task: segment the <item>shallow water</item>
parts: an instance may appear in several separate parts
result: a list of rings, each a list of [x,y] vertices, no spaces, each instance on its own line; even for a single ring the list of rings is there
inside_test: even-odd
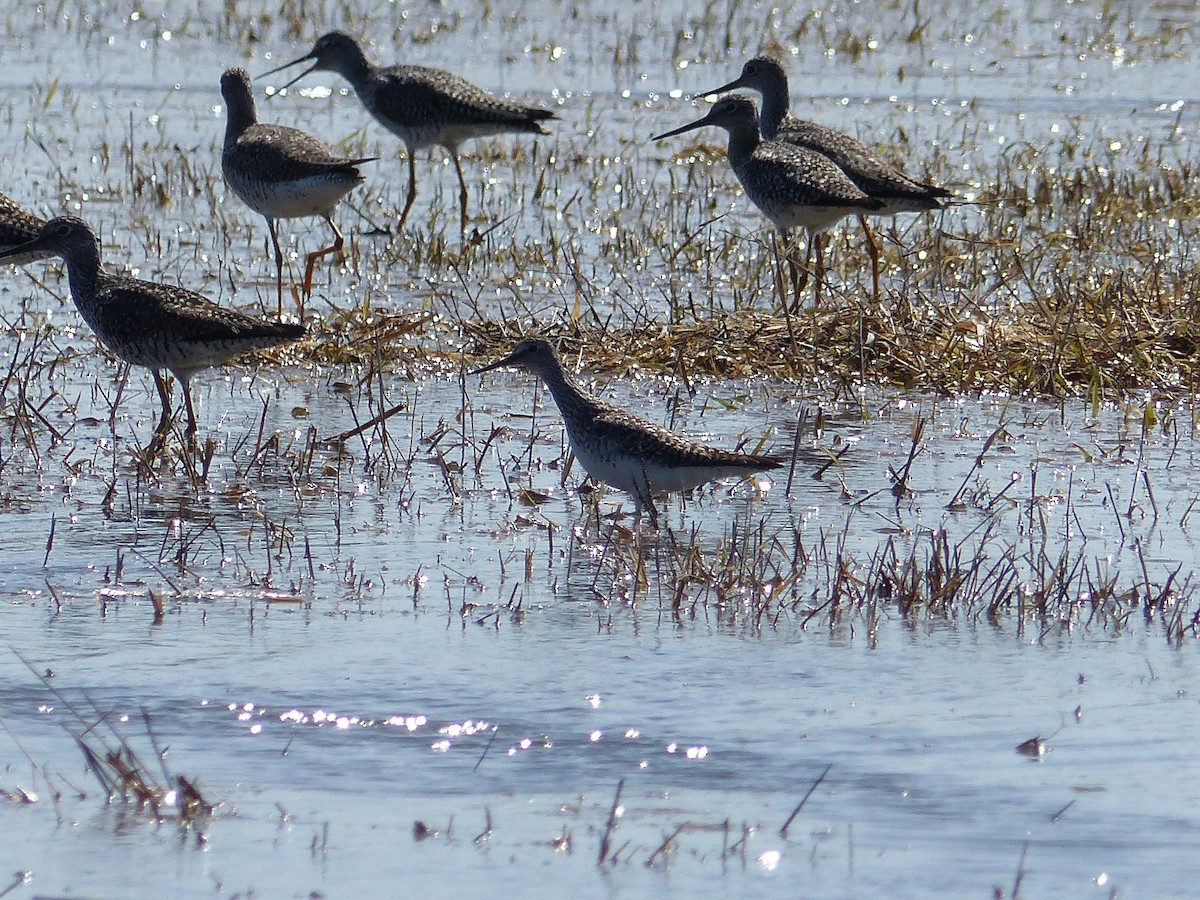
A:
[[[1197,878],[1196,637],[1168,638],[1170,616],[1195,614],[1193,504],[1200,496],[1192,411],[1138,399],[1123,407],[834,389],[760,382],[699,383],[696,396],[664,379],[596,380],[603,396],[697,438],[797,450],[794,479],[717,486],[662,509],[663,531],[628,539],[630,500],[609,490],[596,511],[564,464],[560,420],[528,376],[395,372],[377,382],[345,367],[230,369],[196,379],[202,438],[216,441],[209,477],[197,491],[180,465],[140,477],[129,458],[156,415],[152,381],[134,371],[110,422],[116,366],[97,352],[51,266],[32,273],[0,272],[1,350],[28,382],[5,387],[0,554],[7,646],[0,658],[0,789],[36,791],[36,803],[0,802],[0,871],[33,873],[11,896],[389,895],[411,890],[480,894],[962,896],[1020,889],[1024,896],[1187,896]],[[426,30],[427,40],[395,42],[413,62],[448,65],[490,88],[561,105],[559,134],[528,154],[489,149],[488,189],[471,204],[497,220],[517,210],[491,258],[462,275],[382,260],[388,241],[358,237],[351,265],[327,272],[314,302],[434,314],[475,304],[522,318],[563,318],[576,280],[568,270],[524,271],[503,250],[565,232],[583,274],[608,292],[616,320],[652,313],[672,273],[653,249],[623,273],[608,228],[654,212],[678,149],[645,144],[645,136],[700,114],[679,95],[729,80],[768,22],[800,51],[790,62],[798,111],[881,140],[902,130],[930,158],[961,157],[965,187],[1022,140],[1051,150],[1066,131],[1119,164],[1141,135],[1173,133],[1182,159],[1196,140],[1192,8],[1155,3],[1138,19],[1082,4],[1005,7],[920,4],[927,37],[911,43],[912,9],[857,4],[820,13],[738,3],[726,54],[724,18],[669,3],[649,30],[624,13],[546,1],[476,19],[471,5],[397,6],[355,31]],[[263,224],[222,194],[216,152],[223,125],[216,79],[227,64],[260,72],[306,50],[314,34],[340,23],[318,16],[293,35],[288,14],[230,24],[217,4],[202,2],[83,18],[19,7],[0,30],[3,190],[44,214],[67,207],[101,225],[109,265],[192,285],[227,303],[275,309]],[[1074,595],[1042,617],[1010,606],[990,621],[984,602],[907,614],[885,600],[829,614],[830,566],[842,560],[862,579],[887,543],[918,555],[940,533],[990,565],[1012,553],[1031,599],[1042,559],[1080,562],[1120,589],[1102,602]],[[101,716],[158,773],[144,712],[171,773],[188,775],[219,808],[213,820],[190,832],[103,798],[69,732]],[[303,92],[262,102],[265,115],[384,156],[359,205],[369,217],[396,208],[405,188],[394,141],[317,75]],[[795,538],[809,563],[764,621],[750,578],[729,598],[696,587],[678,615],[670,597],[680,547],[695,546],[712,567],[756,533],[785,536],[760,557],[782,567]],[[419,216],[454,212],[453,170],[423,163]],[[398,402],[405,410],[343,446],[324,442]],[[624,812],[611,836],[615,862],[595,864],[619,781]],[[903,497],[894,498],[888,471],[905,468],[917,423],[925,424]],[[535,199],[528,174],[553,153],[554,188]],[[822,49],[871,32],[879,44],[859,57]],[[323,236],[315,223],[287,223],[299,254]],[[1173,600],[1156,612],[1145,599],[1179,568]],[[728,228],[753,230],[754,211],[733,203]],[[970,207],[947,212],[941,227],[970,229]],[[715,308],[740,302],[716,275]],[[1037,759],[1015,749],[1034,736],[1046,741]],[[546,496],[535,508],[521,501],[522,487]],[[784,838],[779,830],[818,780]],[[157,625],[150,591],[166,604]]]
[[[452,504],[438,468],[417,460],[399,487],[360,474],[354,500],[326,489],[307,502],[258,478],[252,502],[202,496],[181,519],[169,491],[149,491],[138,516],[101,513],[102,477],[76,480],[69,500],[4,514],[4,533],[28,537],[0,554],[8,606],[6,636],[63,695],[55,699],[13,655],[3,660],[5,724],[61,791],[65,778],[90,794],[61,800],[68,840],[51,804],[6,805],[6,863],[34,871],[38,892],[153,891],[166,881],[182,894],[253,888],[271,894],[481,886],[500,876],[516,890],[536,872],[545,892],[813,890],[839,896],[918,891],[959,895],[1012,884],[1024,848],[1025,886],[1037,894],[1080,893],[1094,883],[1150,895],[1177,895],[1197,822],[1192,757],[1197,669],[1192,645],[1172,650],[1159,625],[1136,612],[1109,628],[1080,616],[1040,631],[973,615],[905,617],[892,610],[804,627],[801,609],[762,629],[713,605],[678,621],[650,587],[633,606],[617,601],[596,558],[597,536],[578,500],[558,486],[556,424],[547,412],[530,486],[557,495],[536,512],[509,503],[498,468],[483,465]],[[1118,442],[1126,426],[1120,413],[990,402],[873,397],[867,422],[849,406],[832,406],[822,436],[805,435],[804,447],[846,445],[844,487],[803,477],[789,500],[778,481],[759,501],[721,487],[663,516],[707,549],[726,539],[730,521],[794,523],[808,544],[839,540],[863,558],[898,524],[917,537],[943,525],[961,536],[991,518],[998,547],[1040,541],[1052,552],[1070,509],[1090,564],[1120,571],[1141,545],[1155,580],[1194,553],[1188,531],[1125,516],[1125,541],[1104,501],[1126,502],[1135,467],[1073,448],[1079,432]],[[62,726],[74,724],[64,700],[130,719],[116,729],[148,756],[144,710],[173,770],[189,775],[224,803],[204,842],[103,804]],[[1000,486],[1016,474],[1025,493],[1034,469],[1047,526],[1028,527],[1028,507],[947,513],[945,484],[964,478],[991,424],[1012,416],[1020,424],[981,477]],[[1198,491],[1183,462],[1196,448],[1151,436],[1143,453],[1163,520],[1177,521]],[[531,408],[529,379],[501,374],[471,391],[476,434]],[[862,495],[906,459],[913,420],[941,422],[915,467],[912,498]],[[594,860],[617,780],[625,779],[617,865],[599,874]],[[676,422],[693,434],[752,425],[761,409],[695,415],[699,401]],[[411,394],[416,407],[452,408],[459,385],[432,379]],[[12,747],[3,786],[49,789]],[[777,830],[826,766],[831,768],[784,840]],[[516,524],[521,514],[562,523],[551,549],[544,531]],[[266,547],[264,521],[292,530],[287,551]],[[669,864],[642,864],[682,824]],[[1048,740],[1041,760],[1019,755],[1015,745],[1036,735]],[[519,457],[527,439],[518,432],[500,441],[499,458]],[[148,588],[167,599],[164,624],[154,626]],[[325,427],[338,429],[349,416],[335,407],[318,411]],[[283,409],[314,385],[281,383]],[[58,521],[48,565],[39,567],[51,516]],[[415,842],[414,821],[440,832]],[[124,556],[121,584],[110,584],[118,552]],[[735,845],[744,824],[756,828],[743,850]],[[613,385],[613,397],[631,403],[628,385]],[[569,831],[572,853],[550,846]],[[628,504],[610,492],[601,509]],[[490,814],[494,833],[476,845]]]

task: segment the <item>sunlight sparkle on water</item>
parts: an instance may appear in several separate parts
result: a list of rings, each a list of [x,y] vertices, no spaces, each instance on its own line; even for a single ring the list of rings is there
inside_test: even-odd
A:
[[[773,871],[778,865],[782,856],[779,851],[771,850],[763,853],[758,857],[757,861],[760,867],[767,871]]]
[[[411,716],[391,716],[384,720],[385,725],[396,727],[402,727],[411,732],[427,724],[427,718],[423,715]]]
[[[477,721],[467,720],[461,723],[452,723],[439,729],[439,732],[446,735],[451,738],[474,735],[482,731],[488,730],[490,726],[486,721],[481,720]]]
[[[508,756],[513,756],[520,751],[529,750],[533,745],[532,739],[526,738],[520,741],[514,746],[510,747],[507,753]],[[549,746],[548,742],[545,746]]]

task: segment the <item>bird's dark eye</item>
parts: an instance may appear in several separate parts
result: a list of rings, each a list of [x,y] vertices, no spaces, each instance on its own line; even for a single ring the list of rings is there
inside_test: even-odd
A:
[[[56,230],[57,235],[61,237],[67,236],[71,231],[71,226],[67,224],[60,224]]]

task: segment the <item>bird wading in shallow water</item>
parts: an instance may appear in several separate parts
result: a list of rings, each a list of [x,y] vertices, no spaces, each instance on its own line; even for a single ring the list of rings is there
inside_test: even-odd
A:
[[[814,282],[815,301],[819,304],[824,271],[819,234],[847,215],[878,212],[884,203],[869,196],[852,182],[840,168],[820,153],[804,148],[761,139],[756,107],[751,99],[738,93],[717,101],[703,118],[651,139],[660,140],[710,125],[724,128],[728,134],[728,160],[747,196],[785,237],[793,228],[802,227],[807,231],[809,245],[805,260],[816,250],[817,272]],[[793,268],[793,286],[796,303],[802,286]]]
[[[564,370],[550,342],[539,338],[525,338],[504,358],[469,373],[475,375],[503,367],[518,367],[538,375],[548,387],[562,416],[573,453],[593,480],[611,485],[632,495],[635,502],[635,522],[640,520],[644,508],[649,509],[653,521],[657,521],[652,499],[659,494],[687,491],[709,481],[776,469],[786,461],[776,455],[750,455],[710,447],[676,434],[582,391]]]
[[[493,96],[454,73],[416,65],[379,66],[369,61],[357,40],[341,31],[330,32],[318,39],[310,53],[263,74],[269,75],[311,60],[311,66],[279,89],[286,89],[313,71],[334,71],[347,80],[369,113],[406,144],[409,172],[409,192],[397,226],[402,229],[416,197],[415,150],[440,144],[451,155],[460,186],[460,232],[466,233],[468,194],[457,147],[466,140],[510,132],[549,134],[541,122],[557,117],[549,110],[521,105]]]
[[[323,142],[299,130],[283,126],[259,124],[249,76],[244,69],[228,69],[221,77],[221,88],[227,111],[227,125],[221,161],[224,179],[233,192],[248,206],[266,219],[274,250],[277,270],[278,312],[282,314],[282,278],[283,260],[275,224],[275,219],[320,216],[329,225],[335,239],[333,244],[307,255],[302,295],[310,296],[315,262],[329,253],[341,254],[344,240],[332,217],[334,208],[342,197],[364,180],[357,166],[376,158],[348,158],[337,155]],[[303,319],[303,303],[299,310]]]
[[[771,56],[758,56],[746,62],[738,78],[714,90],[703,92],[697,96],[715,95],[742,88],[757,91],[762,97],[760,124],[762,136],[768,141],[778,141],[821,153],[837,165],[857,187],[873,198],[883,202],[883,208],[869,214],[876,216],[894,216],[899,213],[939,210],[953,194],[946,189],[911,178],[853,137],[815,122],[799,119],[791,115],[788,79],[782,64]],[[859,220],[865,233],[872,262],[873,290],[875,297],[879,296],[879,249],[865,216],[859,213]]]
[[[64,259],[75,306],[101,343],[124,362],[151,369],[162,405],[162,413],[147,454],[154,457],[162,448],[170,426],[172,405],[162,370],[170,371],[181,384],[188,421],[186,432],[189,445],[194,444],[197,427],[189,385],[190,378],[199,371],[231,360],[249,351],[263,349],[300,339],[306,332],[302,325],[264,320],[219,306],[201,295],[176,286],[106,273],[101,264],[99,247],[92,229],[82,219],[67,216],[50,219],[33,240],[0,253],[0,262],[32,253],[47,253]]]

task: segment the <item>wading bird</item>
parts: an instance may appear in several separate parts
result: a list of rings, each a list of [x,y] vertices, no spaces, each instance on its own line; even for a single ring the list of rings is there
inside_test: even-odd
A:
[[[197,427],[189,385],[190,378],[198,371],[230,361],[244,353],[297,340],[306,334],[302,325],[264,320],[219,306],[203,296],[177,286],[105,273],[101,263],[99,246],[91,228],[80,218],[64,216],[49,220],[33,240],[0,253],[0,263],[29,254],[57,255],[65,261],[73,300],[83,318],[104,346],[126,363],[151,369],[162,405],[162,413],[147,454],[154,457],[163,447],[170,426],[172,405],[162,370],[169,370],[181,384],[188,421],[186,433],[189,444],[194,444]]]
[[[847,215],[878,212],[884,203],[869,196],[854,184],[839,167],[820,153],[781,142],[761,140],[756,106],[746,95],[734,94],[717,101],[703,118],[653,138],[658,140],[710,125],[724,128],[728,133],[728,160],[748,197],[784,236],[786,245],[788,232],[800,226],[807,231],[809,248],[806,259],[816,250],[817,274],[814,283],[815,299],[819,305],[824,269],[819,234]],[[793,286],[798,303],[800,286],[793,270]],[[782,282],[780,278],[781,302],[786,303],[782,295]]]
[[[404,142],[407,150],[410,189],[397,227],[402,228],[416,197],[415,150],[440,144],[452,157],[460,186],[460,229],[465,235],[468,193],[458,153],[459,144],[467,140],[508,132],[549,133],[540,122],[557,117],[552,111],[526,106],[495,97],[457,75],[442,70],[415,65],[379,66],[369,61],[357,40],[341,31],[330,32],[318,39],[310,53],[263,74],[269,75],[311,60],[311,66],[279,89],[286,89],[312,71],[335,71],[348,81],[369,113]]]
[[[376,158],[348,158],[336,155],[326,144],[302,131],[288,127],[259,123],[249,75],[242,69],[229,69],[221,77],[221,88],[227,109],[227,125],[221,162],[225,182],[244,203],[265,218],[273,245],[277,269],[278,311],[282,315],[282,278],[283,260],[275,223],[275,219],[321,216],[334,234],[334,243],[307,255],[303,291],[305,297],[310,295],[315,262],[329,253],[340,253],[345,242],[331,215],[340,199],[364,180],[357,166]]]
[[[635,522],[640,520],[644,507],[650,510],[652,521],[657,521],[652,500],[658,494],[687,491],[709,481],[774,469],[784,464],[784,458],[772,455],[749,455],[711,447],[676,434],[582,391],[565,372],[551,344],[542,338],[524,338],[507,357],[469,373],[478,374],[511,365],[536,374],[546,383],[564,420],[572,451],[593,480],[611,485],[632,495],[635,502]]]
[[[900,213],[940,210],[945,200],[953,196],[949,190],[911,178],[855,138],[824,125],[792,116],[789,110],[790,101],[787,75],[781,63],[773,57],[763,55],[746,61],[738,78],[714,90],[704,92],[698,96],[721,94],[740,88],[754,90],[762,96],[760,124],[762,136],[767,140],[783,142],[818,152],[833,161],[858,188],[885,205],[869,215],[890,217]],[[865,216],[860,213],[858,217],[865,233],[872,262],[873,290],[875,297],[879,297],[879,249]]]

